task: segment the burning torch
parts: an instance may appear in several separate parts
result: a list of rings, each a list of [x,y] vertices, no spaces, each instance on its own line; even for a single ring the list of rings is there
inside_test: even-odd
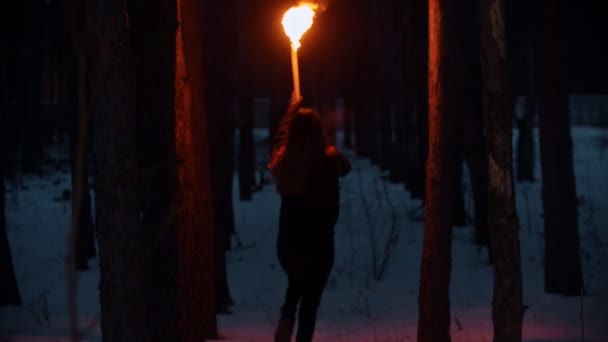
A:
[[[283,17],[282,22],[283,27],[286,34],[289,38],[291,42],[291,59],[295,98],[297,99],[301,98],[300,88],[299,73],[297,50],[300,46],[300,40],[302,36],[312,25],[315,12],[317,6],[309,3],[303,3],[286,11]]]

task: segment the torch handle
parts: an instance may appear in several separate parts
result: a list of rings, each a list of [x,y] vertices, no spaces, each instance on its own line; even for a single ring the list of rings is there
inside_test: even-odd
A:
[[[296,99],[300,99],[301,97],[300,89],[299,70],[298,61],[297,50],[293,48],[291,50],[291,59],[294,88],[294,94]]]

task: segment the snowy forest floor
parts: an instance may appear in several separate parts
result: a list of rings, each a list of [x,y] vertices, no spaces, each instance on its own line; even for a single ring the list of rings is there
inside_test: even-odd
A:
[[[419,200],[412,200],[401,184],[392,184],[378,168],[349,154],[353,167],[352,173],[341,181],[341,213],[336,229],[336,255],[334,267],[320,307],[315,341],[382,342],[416,341],[419,273],[422,244],[424,211]],[[537,182],[516,184],[517,207],[521,228],[520,232],[525,312],[523,338],[529,342],[580,342],[582,332],[586,341],[608,341],[608,329],[605,318],[608,303],[608,129],[576,127],[572,128],[579,209],[582,266],[586,289],[586,296],[570,298],[545,294],[543,290],[543,236],[540,165],[536,165]],[[18,283],[24,303],[22,307],[0,307],[0,342],[40,342],[69,340],[65,277],[66,236],[70,214],[70,202],[62,199],[62,192],[70,187],[69,167],[63,146],[56,146],[49,151],[51,171],[38,176],[26,176],[20,189],[7,182],[7,227]],[[239,202],[236,185],[234,206],[237,233],[233,250],[226,254],[230,289],[235,303],[231,315],[219,315],[219,331],[224,341],[271,342],[287,280],[278,263],[275,247],[279,204],[279,197],[273,185],[267,185],[249,202]],[[455,227],[453,238],[451,290],[451,332],[453,341],[492,341],[491,303],[492,297],[492,270],[488,262],[487,251],[471,243],[473,228],[470,224],[465,227]],[[99,326],[98,259],[90,261],[91,270],[79,274],[78,299],[79,321],[85,341],[102,341]],[[466,205],[469,217],[473,214],[469,181],[465,180]]]

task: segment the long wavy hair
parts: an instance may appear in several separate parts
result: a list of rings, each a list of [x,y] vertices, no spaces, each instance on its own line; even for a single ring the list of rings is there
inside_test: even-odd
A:
[[[269,164],[269,167],[276,179],[279,192],[284,195],[293,194],[301,194],[306,192],[315,173],[319,171],[323,164],[328,146],[320,115],[311,109],[305,108],[300,108],[290,122],[285,144],[274,153],[272,160]]]

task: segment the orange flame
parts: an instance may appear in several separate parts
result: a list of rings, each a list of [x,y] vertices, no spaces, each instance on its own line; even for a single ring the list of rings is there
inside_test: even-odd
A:
[[[302,36],[312,25],[315,12],[317,6],[309,3],[303,3],[295,7],[293,7],[286,11],[282,20],[282,24],[285,32],[291,41],[292,47],[295,52],[300,46],[300,40]]]

